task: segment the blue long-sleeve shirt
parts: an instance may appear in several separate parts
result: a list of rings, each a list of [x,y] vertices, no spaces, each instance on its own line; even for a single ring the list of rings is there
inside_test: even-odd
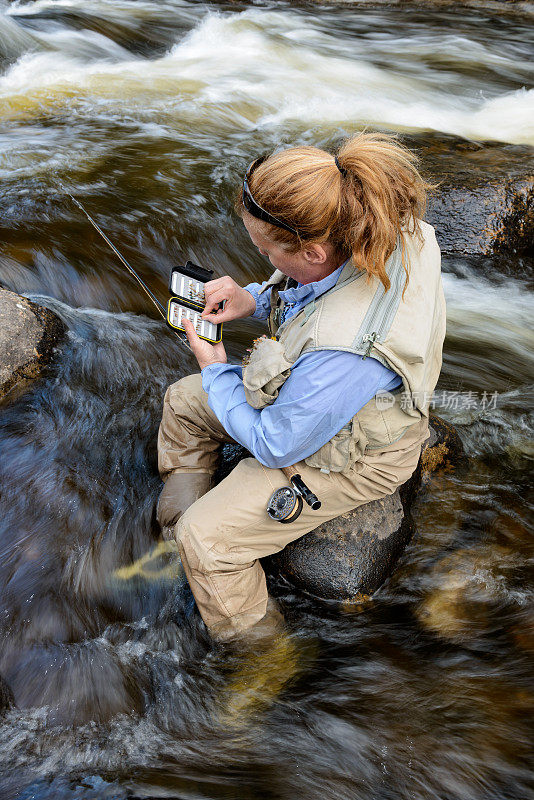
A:
[[[342,351],[319,350],[300,356],[294,364],[274,403],[259,411],[247,403],[242,380],[241,366],[225,364],[211,364],[202,370],[203,389],[208,393],[208,404],[230,436],[243,445],[265,466],[273,468],[288,466],[311,455],[327,442],[380,390],[391,391],[401,385],[401,377],[371,357],[364,360],[360,355]],[[285,302],[284,321],[288,320],[305,305],[335,285],[344,265],[320,281],[281,291],[280,296]],[[261,284],[251,284],[246,287],[256,301],[255,319],[266,319],[270,309],[270,288],[259,295]]]

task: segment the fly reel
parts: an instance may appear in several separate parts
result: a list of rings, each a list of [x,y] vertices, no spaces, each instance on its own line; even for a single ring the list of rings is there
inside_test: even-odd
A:
[[[303,500],[301,495],[292,487],[282,487],[274,492],[270,498],[267,507],[267,513],[272,519],[284,524],[290,523],[297,519],[301,512],[303,507]]]
[[[276,490],[271,496],[267,505],[267,512],[270,518],[284,524],[290,523],[296,520],[302,511],[303,507],[303,499],[313,510],[317,510],[321,507],[321,503],[304,482],[297,470],[294,466],[282,468],[282,471],[291,483],[291,486],[286,486]]]

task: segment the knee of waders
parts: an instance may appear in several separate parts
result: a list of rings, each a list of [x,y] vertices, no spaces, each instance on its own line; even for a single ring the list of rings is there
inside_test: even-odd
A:
[[[182,378],[168,388],[165,398],[165,403],[168,403],[174,411],[184,405],[191,406],[195,405],[196,398],[201,397],[204,393],[202,386],[202,378],[200,373],[195,373]]]
[[[158,501],[156,512],[157,520],[162,528],[175,525],[189,507],[209,490],[211,482],[211,474],[200,472],[177,472],[169,475],[166,481]]]
[[[198,525],[191,519],[195,515],[187,513],[179,521],[175,529],[175,533],[180,549],[190,568],[198,572],[205,573],[228,570],[234,568],[227,556],[214,546],[213,538],[209,529],[209,524],[205,519],[203,524]]]

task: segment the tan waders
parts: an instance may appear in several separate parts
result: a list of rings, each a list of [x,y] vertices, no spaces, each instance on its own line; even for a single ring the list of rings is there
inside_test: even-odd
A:
[[[358,506],[391,493],[410,478],[417,465],[422,445],[428,435],[428,421],[424,418],[410,426],[397,442],[364,455],[349,472],[324,472],[301,461],[298,466],[303,480],[322,502],[320,510],[314,512],[305,504],[298,520],[285,525],[271,519],[266,512],[267,503],[274,490],[289,484],[282,471],[265,467],[252,457],[242,460],[223,481],[208,491],[210,480],[218,464],[220,444],[232,441],[208,405],[199,373],[186,377],[169,387],[166,394],[158,441],[159,469],[165,484],[158,506],[158,519],[163,527],[173,525],[184,569],[201,615],[213,636],[220,639],[227,639],[254,626],[262,619],[265,625],[268,599],[265,576],[258,559],[279,551],[289,543],[323,523]]]
[[[188,507],[210,490],[211,474],[207,473],[189,473],[179,472],[168,475],[158,501],[157,512],[157,517],[162,529],[163,539],[174,541],[174,527]]]

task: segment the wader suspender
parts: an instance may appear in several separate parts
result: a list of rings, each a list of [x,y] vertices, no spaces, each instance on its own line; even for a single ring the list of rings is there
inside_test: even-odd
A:
[[[283,281],[272,286],[270,302],[271,302],[271,310],[267,321],[269,333],[271,337],[275,336],[281,322],[281,316],[283,308],[282,300],[279,295],[279,294]],[[289,277],[285,282],[286,287],[289,280]]]

